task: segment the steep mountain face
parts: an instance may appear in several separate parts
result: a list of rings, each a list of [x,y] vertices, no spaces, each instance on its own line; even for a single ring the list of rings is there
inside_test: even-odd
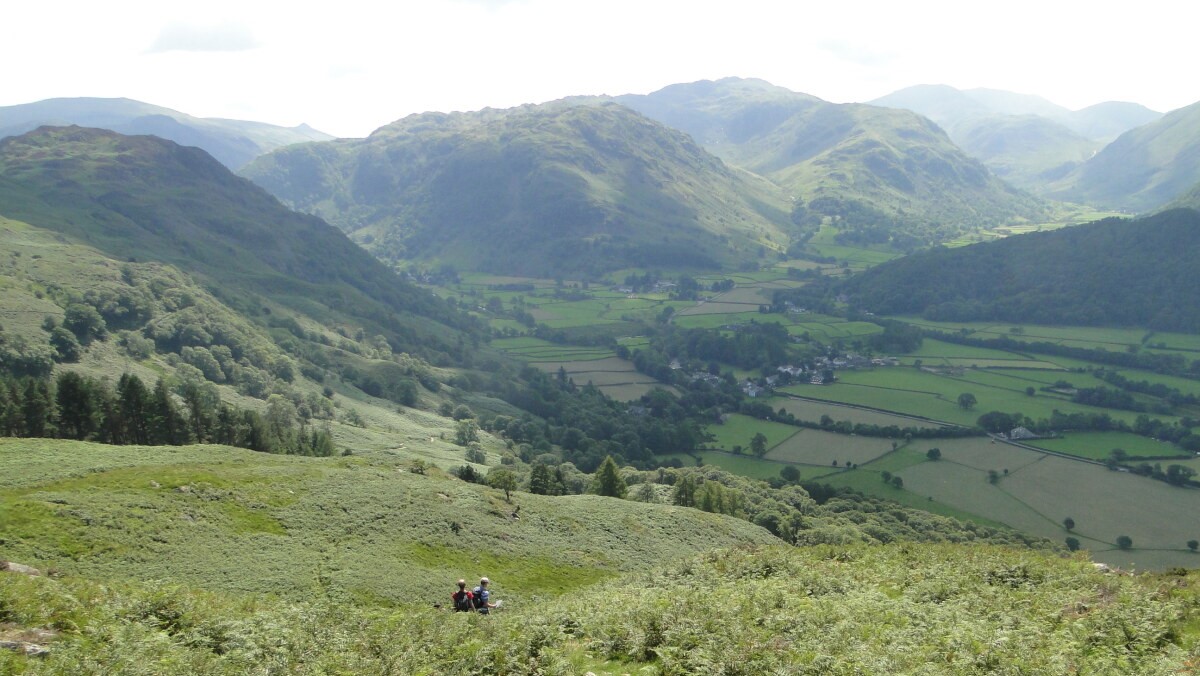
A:
[[[1161,208],[1184,193],[1200,179],[1200,102],[1172,112],[1152,123],[1127,132],[1056,185],[1051,195],[1059,198],[1140,212]]]
[[[965,156],[936,125],[910,112],[859,104],[832,104],[759,81],[732,79],[672,86],[646,96],[619,96],[618,101],[686,132],[731,163],[768,177],[802,200],[822,205],[835,204],[832,215],[869,209],[898,228],[916,232],[921,240],[936,241],[956,235],[963,228],[1034,217],[1041,207],[1036,200],[1005,185],[977,161]]]
[[[418,343],[436,344],[454,333],[450,326],[466,327],[469,321],[426,292],[405,282],[321,219],[291,212],[264,191],[232,173],[203,151],[149,136],[128,137],[103,129],[45,128],[0,141],[0,215],[58,232],[120,260],[153,261],[170,264],[200,279],[227,299],[262,297],[309,314],[316,308],[332,317],[355,318],[354,325],[366,323],[416,351]]]
[[[231,169],[237,169],[256,157],[275,148],[296,143],[329,140],[334,138],[305,125],[289,128],[257,122],[211,118],[198,118],[166,108],[128,99],[80,98],[60,98],[19,105],[0,107],[0,138],[22,134],[42,126],[65,126],[74,125],[107,129],[128,135],[151,134],[183,145],[200,147]]]
[[[1195,252],[1200,249],[1200,212],[1181,208],[1136,221],[1113,219],[1056,231],[1015,236],[996,241],[954,249],[933,249],[880,265],[848,281],[845,290],[862,309],[889,314],[924,313],[928,318],[959,321],[986,320],[1056,324],[1148,327],[1163,330],[1200,332],[1200,307],[1194,290],[1200,287],[1200,266],[1195,265]]]
[[[386,260],[443,261],[473,269],[545,276],[601,272],[630,266],[711,267],[738,265],[755,259],[768,247],[784,246],[788,206],[774,185],[729,167],[684,136],[615,103],[560,103],[498,111],[414,115],[377,130],[369,138],[280,149],[251,163],[243,173],[295,208],[323,216]]]

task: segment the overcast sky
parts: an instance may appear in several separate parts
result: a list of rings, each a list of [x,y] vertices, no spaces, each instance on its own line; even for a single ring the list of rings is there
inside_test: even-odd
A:
[[[726,2],[633,0],[337,0],[312,11],[300,2],[131,0],[39,2],[13,0],[0,9],[6,35],[0,41],[0,106],[72,96],[128,97],[200,116],[257,120],[290,126],[304,122],[338,136],[359,136],[410,113],[504,107],[580,94],[648,93],[669,84],[730,76],[755,77],[834,102],[866,101],[910,85],[940,83],[962,88],[986,87],[1039,95],[1073,110],[1107,100],[1133,100],[1163,112],[1200,101],[1200,80],[1192,72],[1196,10],[1185,2],[1129,2],[1037,0],[931,2],[920,0],[815,2],[768,0]]]

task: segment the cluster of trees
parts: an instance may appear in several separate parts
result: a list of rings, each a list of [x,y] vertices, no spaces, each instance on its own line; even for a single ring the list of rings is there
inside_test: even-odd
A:
[[[1125,391],[1146,394],[1164,400],[1170,407],[1187,406],[1195,406],[1200,404],[1200,398],[1191,393],[1186,393],[1161,383],[1154,383],[1144,380],[1134,381],[1115,371],[1104,369],[1098,369],[1093,374],[1098,378]]]
[[[654,455],[695,448],[703,437],[699,425],[680,404],[678,398],[663,390],[655,390],[643,398],[636,409],[612,400],[591,385],[577,386],[570,380],[552,376],[529,366],[520,371],[519,380],[496,378],[493,389],[498,396],[533,415],[516,417],[498,416],[480,419],[479,426],[519,445],[526,456],[550,452],[555,445],[561,448],[562,457],[588,473],[596,469],[607,456],[638,466],[656,466]]]
[[[701,329],[685,329],[667,325],[651,336],[650,345],[634,353],[632,359],[639,371],[669,383],[673,379],[668,365],[671,358],[678,358],[681,362],[724,363],[747,369],[772,369],[789,361],[790,336],[783,325],[773,322],[757,322],[753,320],[741,325],[730,336],[717,331]]]
[[[177,445],[192,443],[219,443],[265,452],[323,456],[335,454],[330,431],[313,426],[300,416],[294,403],[278,395],[273,395],[264,414],[223,404],[212,386],[193,380],[179,383],[174,392],[162,378],[151,389],[136,375],[124,373],[113,388],[108,382],[63,371],[56,379],[8,376],[0,378],[0,436],[60,438],[95,441],[108,444]]]

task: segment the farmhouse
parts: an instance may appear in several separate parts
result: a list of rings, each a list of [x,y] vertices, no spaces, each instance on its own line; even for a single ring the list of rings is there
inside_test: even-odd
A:
[[[1041,437],[1024,427],[1016,427],[1009,432],[1009,438],[1015,440],[1036,439]]]

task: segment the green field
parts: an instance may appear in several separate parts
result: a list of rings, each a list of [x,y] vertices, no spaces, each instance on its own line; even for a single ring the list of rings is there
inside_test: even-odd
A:
[[[1131,457],[1181,457],[1185,459],[1193,456],[1168,442],[1160,441],[1128,433],[1118,432],[1068,432],[1063,438],[1055,439],[1033,440],[1025,442],[1029,445],[1048,450],[1084,458],[1102,460],[1107,459],[1113,449],[1122,449]]]
[[[904,479],[905,504],[919,505],[923,500],[1005,524],[1026,532],[1060,541],[1068,535],[1075,535],[1098,561],[1125,566],[1151,567],[1195,565],[1194,555],[1186,550],[1186,540],[1200,538],[1200,525],[1194,519],[1178,517],[1200,509],[1200,491],[1179,488],[1128,473],[980,439],[916,440],[907,448],[830,480],[834,485],[847,485],[883,497],[895,497],[900,492],[878,480],[878,472],[885,468]],[[1135,543],[1132,551],[1119,551],[1113,543],[1118,535],[1129,535]],[[934,446],[942,450],[942,461],[925,460],[924,449]],[[1077,523],[1073,533],[1066,532],[1061,523],[1068,516]],[[995,484],[988,482],[988,470],[995,470],[1000,477]],[[877,484],[863,478],[875,475]]]
[[[533,366],[551,374],[557,374],[561,368],[574,383],[581,386],[590,383],[609,396],[619,401],[630,401],[638,399],[656,387],[661,387],[675,393],[675,389],[664,385],[653,378],[637,371],[632,362],[613,356],[607,356],[603,358],[578,361],[541,361],[533,362]]]
[[[981,414],[989,411],[1020,412],[1035,419],[1047,418],[1055,408],[1065,413],[1082,412],[1103,412],[1132,424],[1138,413],[1098,408],[1073,403],[1057,397],[1039,396],[1030,397],[1015,387],[1011,389],[973,381],[965,376],[958,377],[909,368],[892,367],[861,371],[842,371],[838,373],[838,381],[829,386],[798,385],[782,388],[784,392],[808,398],[857,405],[964,425],[973,425]],[[964,410],[957,405],[957,397],[962,393],[975,394],[978,404],[971,410]],[[1175,419],[1170,416],[1157,416],[1166,421]]]
[[[847,421],[869,425],[926,428],[938,427],[938,425],[927,421],[881,412],[824,402],[788,397],[777,397],[766,401],[775,410],[781,408],[790,413],[800,420],[811,422],[819,422],[823,416],[827,415],[835,421]]]
[[[891,441],[880,438],[837,434],[818,430],[803,429],[771,448],[764,458],[770,460],[826,467],[832,467],[834,462],[843,467],[850,463],[861,464],[875,460],[891,450]]]
[[[764,421],[740,414],[729,414],[724,423],[711,425],[706,428],[706,432],[713,435],[715,439],[707,445],[731,452],[734,446],[740,446],[749,453],[750,442],[756,433],[762,433],[767,439],[767,448],[771,449],[798,432],[798,428],[786,424]]]

